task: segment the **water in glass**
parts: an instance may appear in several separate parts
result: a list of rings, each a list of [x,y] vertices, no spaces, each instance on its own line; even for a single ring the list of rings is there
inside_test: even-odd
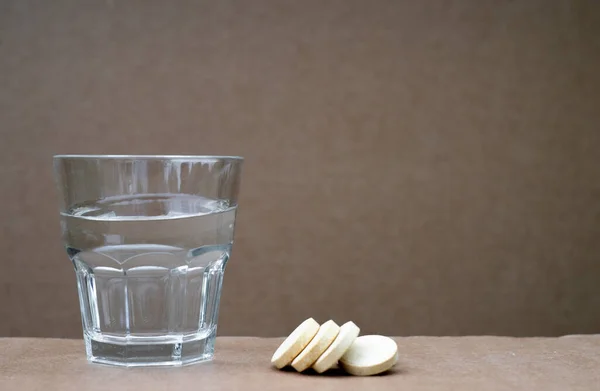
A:
[[[104,358],[112,364],[131,365],[180,365],[212,358],[223,275],[233,241],[236,206],[230,206],[226,200],[216,200],[194,195],[172,194],[136,195],[111,197],[75,206],[61,213],[61,223],[68,254],[75,266],[87,354],[101,363]]]

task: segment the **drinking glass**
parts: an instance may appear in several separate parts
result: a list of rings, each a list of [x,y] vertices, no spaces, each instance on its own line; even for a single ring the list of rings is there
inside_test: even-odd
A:
[[[86,352],[88,361],[123,366],[177,366],[213,359],[223,274],[232,248],[243,157],[222,156],[57,155],[54,159],[55,180],[59,190],[62,236],[66,251],[75,268]]]

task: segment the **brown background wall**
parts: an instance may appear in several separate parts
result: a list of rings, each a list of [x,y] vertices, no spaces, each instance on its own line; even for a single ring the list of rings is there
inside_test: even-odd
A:
[[[160,1],[156,0],[53,1],[0,0],[0,336],[81,336],[74,273],[60,245],[55,195],[51,175],[51,156],[56,153],[238,154],[246,157],[235,249],[226,276],[220,321],[221,335],[283,335],[306,317],[356,321],[367,332],[390,334],[487,334],[542,335],[600,332],[600,3],[596,1],[527,0],[413,1]]]

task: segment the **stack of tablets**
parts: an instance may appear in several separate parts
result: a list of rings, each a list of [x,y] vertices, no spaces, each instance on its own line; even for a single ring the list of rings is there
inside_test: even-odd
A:
[[[313,319],[309,318],[300,324],[284,341],[275,352],[271,360],[272,363],[278,370],[290,365],[298,372],[302,372],[309,368],[313,369],[318,373],[322,373],[338,365],[349,374],[359,376],[375,375],[389,370],[397,361],[397,346],[394,340],[388,337],[377,335],[359,336],[360,328],[350,321],[339,327],[334,321],[330,320],[321,325]]]

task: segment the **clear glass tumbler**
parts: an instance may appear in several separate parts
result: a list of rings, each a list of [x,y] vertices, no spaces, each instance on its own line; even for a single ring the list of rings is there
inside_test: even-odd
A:
[[[243,158],[219,156],[159,156],[57,155],[54,159],[55,178],[60,194],[60,210],[63,241],[76,273],[84,337],[87,357],[92,362],[124,366],[177,366],[212,359],[213,355],[223,275],[232,247]]]

